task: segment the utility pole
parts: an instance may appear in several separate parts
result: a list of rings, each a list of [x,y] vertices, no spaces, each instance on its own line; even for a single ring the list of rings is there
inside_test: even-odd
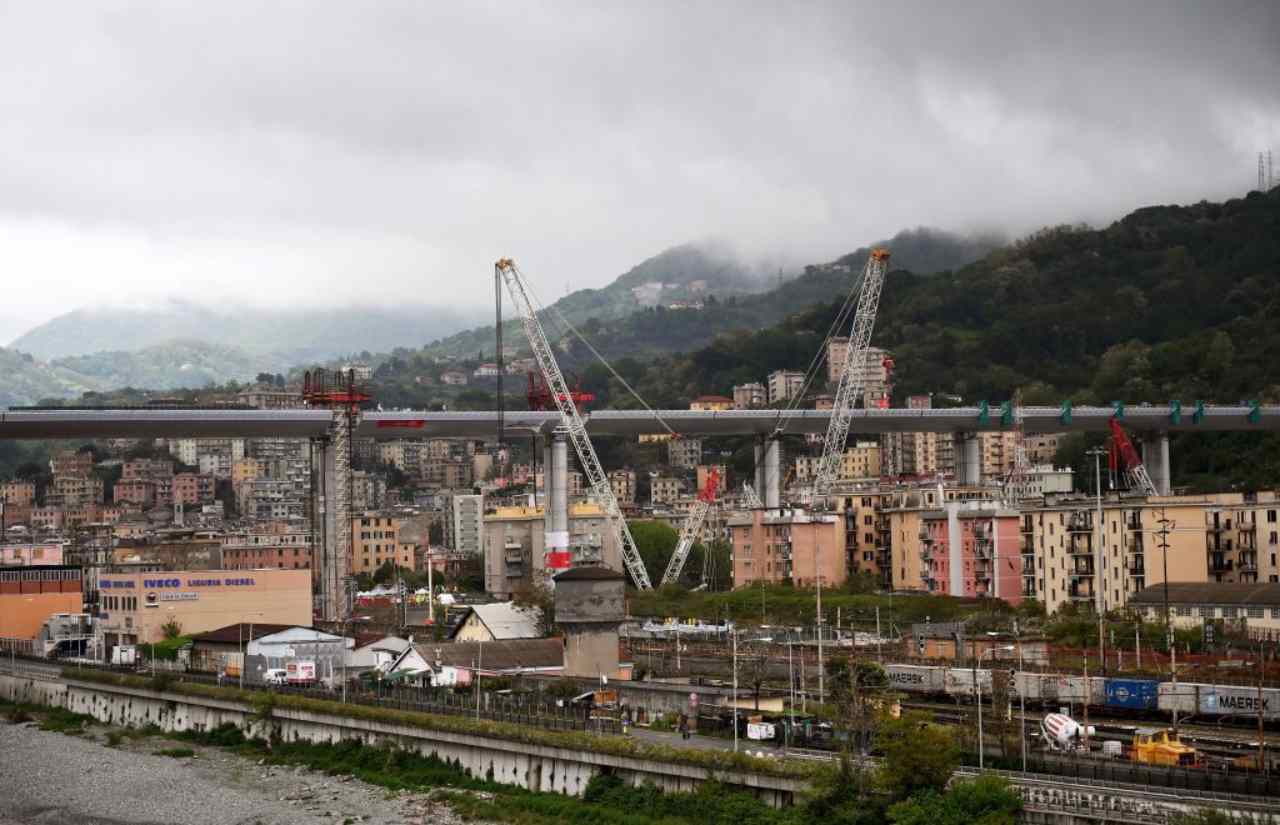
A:
[[[883,663],[883,655],[881,643],[881,628],[879,607],[878,604],[875,608],[876,630],[876,637],[877,657],[879,662]]]
[[[737,753],[739,749],[738,716],[738,677],[737,654],[737,635],[735,626],[732,632],[732,659],[733,681],[733,702],[734,752]]]
[[[1140,672],[1142,667],[1141,662],[1141,639],[1140,634],[1142,621],[1140,616],[1138,617],[1135,623],[1135,642],[1136,670]]]
[[[825,703],[823,646],[823,634],[822,630],[823,620],[821,598],[822,594],[821,583],[820,557],[821,541],[815,543],[815,562],[816,602],[817,626],[817,655],[819,704]]]
[[[1083,656],[1083,698],[1082,702],[1083,708],[1083,734],[1086,755],[1090,752],[1089,737],[1089,722],[1088,711],[1090,695],[1090,686],[1088,672],[1088,654],[1086,649]]]
[[[1168,565],[1168,534],[1176,523],[1172,520],[1168,519],[1166,509],[1162,507],[1161,518],[1157,520],[1160,530],[1156,533],[1159,537],[1159,545],[1162,552],[1163,607],[1167,646],[1170,656],[1170,666],[1173,700],[1172,719],[1172,728],[1176,737],[1178,731],[1178,704],[1180,700],[1177,684],[1176,657],[1176,644],[1171,623],[1169,596]]]
[[[1101,448],[1093,448],[1087,452],[1095,458],[1096,536],[1097,544],[1094,555],[1096,565],[1095,576],[1095,585],[1097,589],[1095,596],[1095,608],[1097,613],[1098,625],[1100,662],[1105,674],[1105,661],[1103,631],[1105,611],[1105,573],[1106,557],[1104,548],[1105,534],[1103,519],[1100,460],[1107,451]]]
[[[1256,700],[1259,744],[1258,749],[1258,765],[1259,771],[1266,775],[1264,711],[1263,683],[1265,668],[1265,642],[1260,638],[1259,642],[1257,695]]]

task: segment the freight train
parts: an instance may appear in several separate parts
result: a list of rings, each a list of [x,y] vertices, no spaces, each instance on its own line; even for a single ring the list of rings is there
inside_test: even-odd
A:
[[[1123,714],[1171,716],[1176,709],[1179,718],[1230,719],[1257,719],[1260,701],[1263,718],[1269,723],[1280,723],[1280,688],[1263,688],[1260,699],[1257,687],[1180,682],[1163,681],[1123,678],[1089,677],[1043,673],[995,670],[996,677],[1008,680],[1008,693],[1015,701],[1022,697],[1029,705],[1051,707],[1087,705]],[[974,670],[970,668],[898,664],[885,665],[890,685],[909,694],[971,700],[974,694]],[[977,669],[978,690],[985,696],[991,696],[993,670]]]

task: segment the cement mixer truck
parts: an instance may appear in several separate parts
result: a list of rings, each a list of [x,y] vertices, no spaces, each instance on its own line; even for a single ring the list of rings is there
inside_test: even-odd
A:
[[[1096,728],[1092,726],[1085,727],[1067,715],[1059,713],[1051,713],[1043,719],[1040,726],[1042,736],[1050,750],[1087,752],[1087,737],[1096,735]]]

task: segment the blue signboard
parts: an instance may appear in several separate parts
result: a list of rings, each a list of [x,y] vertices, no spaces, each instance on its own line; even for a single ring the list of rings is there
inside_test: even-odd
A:
[[[1113,679],[1107,679],[1105,683],[1106,705],[1111,706],[1135,709],[1156,709],[1158,700],[1158,682],[1151,680]]]

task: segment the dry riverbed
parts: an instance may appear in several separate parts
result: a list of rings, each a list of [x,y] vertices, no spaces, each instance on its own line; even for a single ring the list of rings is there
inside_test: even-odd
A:
[[[33,723],[7,724],[0,720],[0,825],[309,825],[341,823],[377,825],[449,825],[463,821],[443,803],[432,799],[430,792],[391,792],[346,776],[331,776],[299,767],[266,765],[223,750],[152,736],[122,739],[110,746],[107,728],[89,724],[81,736],[41,730]],[[154,755],[165,749],[194,750],[194,756]]]

